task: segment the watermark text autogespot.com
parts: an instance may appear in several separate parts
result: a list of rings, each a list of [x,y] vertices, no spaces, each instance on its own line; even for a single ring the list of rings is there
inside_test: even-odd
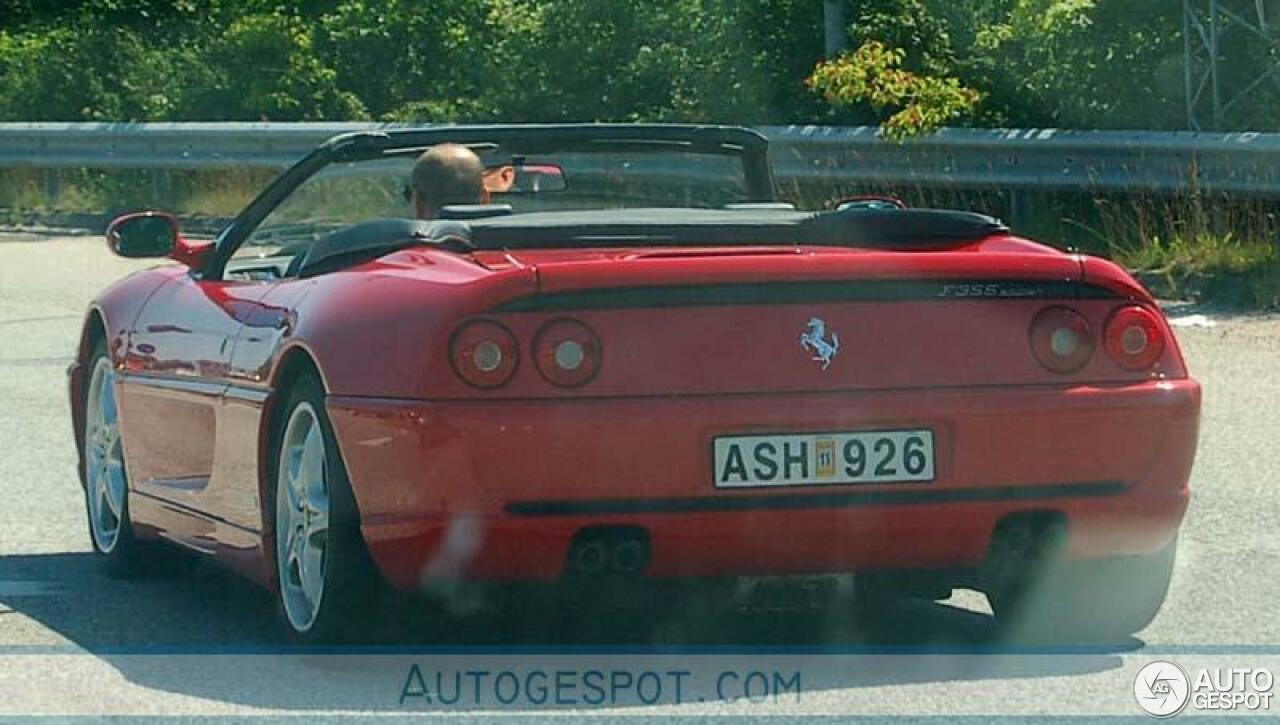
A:
[[[799,670],[724,670],[717,672],[698,672],[676,669],[568,669],[516,668],[492,670],[486,669],[446,669],[413,663],[408,668],[399,695],[399,704],[408,707],[584,707],[634,705],[675,705],[700,702],[748,703],[757,704],[801,701],[802,679]]]

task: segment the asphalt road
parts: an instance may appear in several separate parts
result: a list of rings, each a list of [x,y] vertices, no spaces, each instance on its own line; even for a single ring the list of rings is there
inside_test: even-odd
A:
[[[729,662],[744,644],[776,647],[752,651],[758,663],[824,647],[840,650],[847,662],[808,662],[819,671],[802,702],[742,704],[714,698],[673,711],[751,714],[820,712],[920,714],[1073,713],[1112,712],[1137,716],[1131,689],[1136,668],[1155,658],[1214,658],[1221,667],[1280,662],[1280,380],[1280,317],[1209,317],[1210,325],[1177,328],[1192,371],[1204,384],[1204,409],[1192,507],[1184,527],[1171,595],[1156,622],[1133,640],[1105,650],[1069,653],[987,652],[997,642],[984,598],[964,591],[946,603],[907,605],[871,626],[841,608],[722,608],[719,604],[634,607],[607,599],[594,609],[542,602],[500,615],[480,613],[447,617],[421,602],[392,602],[370,607],[370,642],[461,651],[476,644],[498,647],[482,652],[502,660],[502,648],[514,642],[546,662],[608,655],[620,646],[661,644],[660,656],[718,666]],[[402,712],[403,660],[352,668],[344,659],[312,666],[243,653],[279,641],[269,596],[215,566],[181,556],[156,575],[130,582],[108,580],[92,561],[71,439],[64,371],[72,355],[85,304],[101,287],[142,264],[111,257],[99,239],[0,237],[0,714],[28,711],[198,714],[307,711]],[[666,705],[618,710],[632,714],[671,712]]]

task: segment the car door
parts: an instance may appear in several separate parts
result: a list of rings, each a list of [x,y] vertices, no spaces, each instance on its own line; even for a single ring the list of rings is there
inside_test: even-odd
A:
[[[184,273],[162,286],[148,301],[129,332],[121,390],[121,417],[131,484],[136,493],[165,501],[187,510],[215,516],[220,507],[221,488],[214,479],[215,455],[221,435],[222,405],[227,386],[235,338],[256,301],[267,292],[269,285],[240,281],[202,280]]]

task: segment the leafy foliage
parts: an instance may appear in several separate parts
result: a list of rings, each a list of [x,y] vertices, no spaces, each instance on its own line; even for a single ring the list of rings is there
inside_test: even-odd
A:
[[[222,34],[211,40],[205,52],[212,57],[222,59],[218,64],[194,64],[184,69],[189,83],[177,89],[185,94],[184,103],[173,115],[184,120],[223,116],[256,120],[309,121],[332,118],[363,119],[368,115],[358,96],[336,84],[338,73],[315,52],[312,32],[299,17],[274,12],[248,15],[232,21]]]
[[[935,130],[946,122],[970,112],[980,100],[980,93],[961,86],[955,78],[920,75],[901,68],[907,53],[900,49],[888,47],[877,41],[868,41],[853,52],[844,54],[835,60],[819,64],[808,82],[834,105],[851,105],[867,101],[878,113],[888,109],[898,109],[883,122],[882,131],[888,138],[900,139]]]
[[[852,53],[823,64],[823,4],[814,0],[215,0],[87,0],[53,3],[30,0],[0,0],[0,118],[7,120],[305,120],[373,119],[434,121],[677,120],[742,123],[801,122],[854,124],[884,122],[891,137],[926,130],[940,123],[1027,126],[1182,128],[1181,3],[1152,0],[845,0]],[[1260,95],[1240,103],[1239,124],[1259,130],[1276,128],[1280,103]],[[1268,48],[1259,48],[1239,72],[1270,62]]]

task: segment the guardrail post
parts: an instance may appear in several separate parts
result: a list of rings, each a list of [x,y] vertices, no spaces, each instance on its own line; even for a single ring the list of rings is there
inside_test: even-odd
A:
[[[1009,206],[1007,223],[1014,227],[1021,227],[1030,222],[1034,222],[1039,206],[1037,202],[1036,195],[1033,191],[1022,189],[1013,189],[1008,192]]]
[[[1191,217],[1189,221],[1191,242],[1197,241],[1206,230],[1204,215],[1202,190],[1200,184],[1199,164],[1193,153],[1188,170],[1189,208]]]
[[[56,208],[60,196],[61,188],[61,173],[59,168],[45,168],[42,172],[43,190],[45,199],[50,209]]]
[[[172,197],[172,180],[169,170],[159,169],[152,171],[151,175],[152,199],[154,199],[153,204],[166,210],[171,210],[174,205]]]

